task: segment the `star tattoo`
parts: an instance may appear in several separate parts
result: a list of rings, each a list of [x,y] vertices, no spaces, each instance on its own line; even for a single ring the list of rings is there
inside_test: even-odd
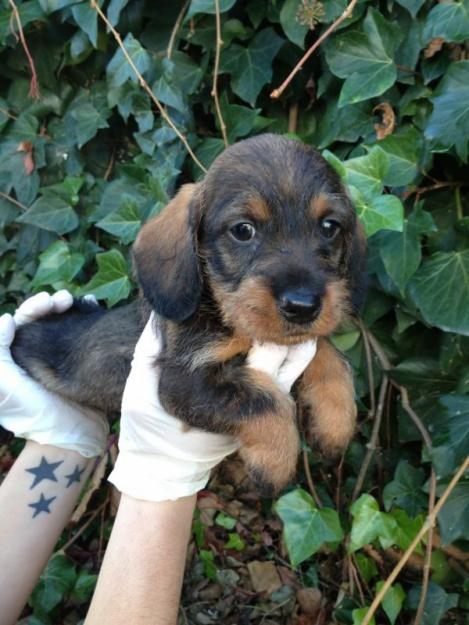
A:
[[[43,480],[48,480],[56,482],[58,481],[55,475],[55,471],[57,467],[61,465],[63,461],[61,461],[54,463],[49,463],[43,455],[40,463],[38,466],[27,469],[26,470],[34,475],[34,481],[30,487],[30,491],[32,489]]]
[[[85,468],[81,469],[80,471],[79,466],[77,464],[73,472],[65,476],[65,477],[68,481],[66,488],[70,487],[75,482],[79,483],[81,479],[81,475],[82,475],[85,469]]]
[[[50,504],[56,499],[56,495],[48,499],[44,497],[44,493],[41,493],[40,498],[37,502],[29,504],[27,505],[35,510],[32,518],[34,518],[42,512],[49,514],[51,513]]]

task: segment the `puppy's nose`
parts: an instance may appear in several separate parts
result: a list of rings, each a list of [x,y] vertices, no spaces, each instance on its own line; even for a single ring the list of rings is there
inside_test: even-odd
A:
[[[282,293],[279,298],[279,306],[281,313],[285,319],[293,323],[304,324],[311,322],[318,316],[321,308],[321,296],[315,292],[305,289],[297,289],[287,290]]]

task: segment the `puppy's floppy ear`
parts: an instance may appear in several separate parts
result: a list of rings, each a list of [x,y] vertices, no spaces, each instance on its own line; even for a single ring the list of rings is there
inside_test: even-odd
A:
[[[197,232],[201,217],[201,203],[199,197],[199,185],[188,184],[183,186],[162,212],[145,224],[139,233],[133,248],[133,258],[138,281],[145,297],[151,304],[158,314],[168,319],[178,322],[185,320],[195,312],[199,304],[202,288],[202,279],[197,254]]]
[[[366,236],[363,226],[357,217],[351,240],[350,249],[348,256],[348,284],[353,314],[358,315],[366,295],[367,284],[366,263]]]

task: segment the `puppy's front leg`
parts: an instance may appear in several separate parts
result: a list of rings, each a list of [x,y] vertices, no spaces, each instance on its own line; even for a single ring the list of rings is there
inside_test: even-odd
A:
[[[267,374],[239,364],[229,363],[222,366],[203,366],[194,370],[168,362],[162,369],[159,390],[160,401],[167,411],[190,425],[214,432],[229,433],[239,437],[241,444],[240,452],[245,462],[251,478],[259,490],[267,496],[277,493],[288,484],[295,472],[299,448],[299,436],[296,421],[296,407],[291,397],[281,392],[272,378]]]
[[[353,435],[356,421],[356,409],[353,379],[349,365],[337,350],[325,338],[319,338],[317,352],[315,357],[308,366],[299,382],[299,401],[305,415],[307,435],[313,444],[317,444],[324,453],[332,456],[340,454],[344,451]]]

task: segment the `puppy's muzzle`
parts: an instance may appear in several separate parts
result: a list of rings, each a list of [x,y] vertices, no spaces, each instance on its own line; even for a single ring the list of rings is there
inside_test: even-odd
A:
[[[302,325],[313,322],[318,316],[322,308],[321,296],[317,291],[305,288],[298,288],[294,289],[288,289],[279,294],[278,299],[278,306],[281,314],[288,322]]]

